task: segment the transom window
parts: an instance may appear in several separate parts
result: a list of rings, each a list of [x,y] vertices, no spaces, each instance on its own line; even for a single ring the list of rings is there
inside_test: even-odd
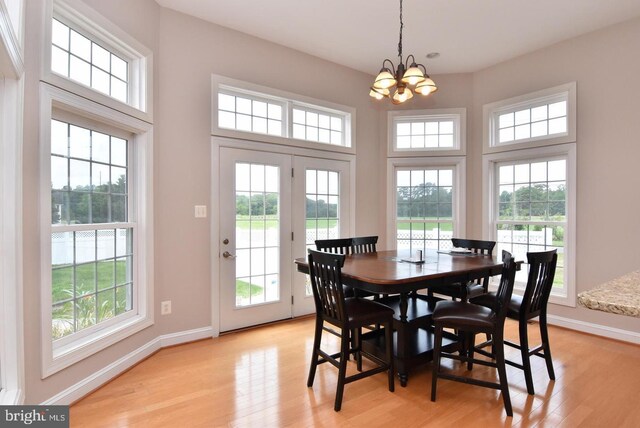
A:
[[[129,142],[122,138],[54,119],[51,123],[51,224],[52,338],[56,340],[112,319],[133,309],[133,237],[135,225],[130,222],[129,182]]]
[[[128,103],[129,67],[129,62],[56,19],[52,19],[52,26],[51,67],[52,71],[125,103]]]
[[[396,148],[401,149],[430,148],[454,148],[454,122],[451,120],[440,121],[436,120],[404,121],[396,121]]]
[[[343,120],[340,116],[319,112],[298,107],[293,107],[293,138],[336,145],[344,145],[343,130]]]
[[[556,102],[518,110],[512,112],[504,113],[498,115],[498,143],[504,143],[565,133],[567,132],[567,100]]]
[[[404,168],[396,170],[396,237],[398,249],[422,250],[429,249],[446,249],[451,248],[451,239],[454,235],[453,203],[454,199],[454,170],[451,166],[441,168]]]
[[[235,129],[243,131],[282,136],[283,134],[283,107],[282,103],[270,102],[266,100],[253,99],[248,97],[220,92],[218,95],[218,126],[224,128]]]

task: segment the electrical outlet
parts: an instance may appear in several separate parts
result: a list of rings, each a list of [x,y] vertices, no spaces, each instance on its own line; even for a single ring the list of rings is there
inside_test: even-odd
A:
[[[171,306],[171,301],[169,300],[170,301],[165,301],[161,302],[161,315],[166,315],[171,314],[172,311]]]

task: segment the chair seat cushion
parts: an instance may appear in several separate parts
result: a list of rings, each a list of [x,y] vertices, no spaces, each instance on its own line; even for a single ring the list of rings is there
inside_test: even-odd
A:
[[[449,301],[439,301],[436,305],[433,315],[433,322],[444,327],[459,328],[464,331],[464,327],[473,328],[486,328],[490,329],[494,327],[496,322],[496,315],[494,311],[484,306],[469,303]]]
[[[496,310],[496,296],[495,292],[491,292],[474,298],[469,301],[474,304],[483,306],[491,309]],[[512,295],[511,299],[509,303],[509,309],[507,315],[510,318],[514,319],[518,319],[521,305],[523,300],[522,296]]]
[[[393,309],[392,309],[387,306],[377,302],[365,299],[357,298],[345,298],[346,310],[350,326],[353,327],[364,326],[372,324],[384,322],[387,319],[391,320],[394,313]]]

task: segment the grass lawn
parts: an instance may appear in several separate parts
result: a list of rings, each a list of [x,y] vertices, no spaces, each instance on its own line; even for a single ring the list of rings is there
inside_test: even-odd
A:
[[[89,263],[76,265],[75,270],[76,296],[92,293],[100,290],[111,288],[116,284],[121,284],[126,282],[126,260],[108,260],[95,263]],[[73,297],[73,290],[74,270],[73,266],[66,265],[62,267],[54,266],[52,272],[52,299],[53,303],[67,300]]]
[[[434,219],[425,219],[427,222],[423,223],[422,221],[412,223],[408,221],[410,219],[402,218],[398,218],[396,226],[398,230],[410,230],[412,224],[415,231],[417,227],[420,231],[423,227],[427,230],[437,229],[439,225],[440,230],[447,231],[453,231],[453,222],[436,223],[438,222],[428,222],[430,220],[436,220]]]
[[[249,298],[250,294],[254,296],[263,294],[263,288],[261,286],[237,279],[236,282],[236,295],[244,299]]]

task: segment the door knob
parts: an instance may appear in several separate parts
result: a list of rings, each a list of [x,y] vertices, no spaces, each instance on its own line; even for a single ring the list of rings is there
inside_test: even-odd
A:
[[[227,251],[226,251],[222,254],[224,258],[236,258],[236,256],[232,254]]]

